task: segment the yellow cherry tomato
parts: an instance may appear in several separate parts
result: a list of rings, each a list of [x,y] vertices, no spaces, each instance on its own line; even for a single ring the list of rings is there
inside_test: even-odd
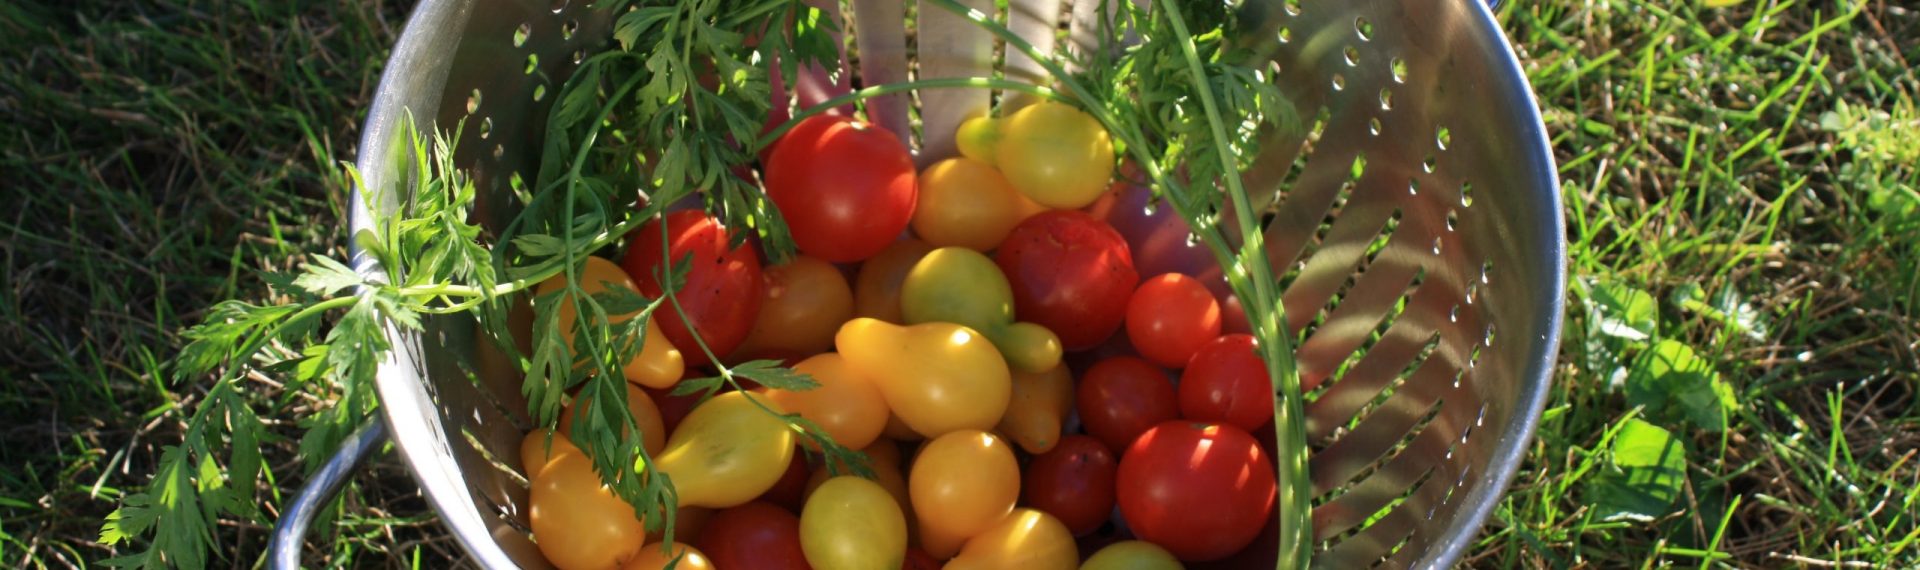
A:
[[[667,431],[660,411],[646,392],[631,384],[626,384],[627,406],[636,424],[640,428],[642,447],[650,454],[658,454],[664,447],[667,437]],[[559,433],[572,437],[576,412],[581,405],[591,405],[591,400],[583,398],[563,409],[558,425]],[[613,426],[605,426],[610,432]]]
[[[912,227],[916,235],[932,245],[941,247],[956,246],[984,252],[998,247],[1012,229],[1027,217],[1046,209],[1013,188],[1001,173],[988,164],[968,158],[956,158],[937,162],[920,174],[918,204],[913,214]]]
[[[1071,533],[1059,520],[1041,511],[1023,508],[1015,510],[990,528],[968,540],[961,552],[944,566],[944,570],[992,570],[1014,568],[1025,570],[1074,570],[1079,562],[1077,546]]]
[[[748,502],[769,490],[785,472],[794,452],[794,433],[783,420],[760,408],[756,401],[778,412],[779,408],[764,397],[743,392],[728,392],[716,395],[692,410],[670,437],[664,450],[655,456],[657,468],[670,476],[679,496],[679,505],[718,508],[728,508]]]
[[[999,120],[986,116],[977,116],[962,122],[956,131],[956,145],[962,156],[990,165],[996,161],[996,148],[1001,137]]]
[[[812,567],[853,570],[898,570],[903,563],[907,546],[906,519],[894,497],[878,483],[856,476],[844,475],[827,480],[807,500],[801,512],[800,538],[807,561]]]
[[[883,432],[884,436],[895,441],[907,442],[924,440],[924,437],[898,418],[897,413],[889,416],[888,422]]]
[[[1002,120],[999,126],[1000,138],[995,146],[996,164],[1014,187],[1039,204],[1056,209],[1077,209],[1092,203],[1106,190],[1114,165],[1114,150],[1107,132],[1095,118],[1073,107],[1062,103],[1047,101],[1027,106]]]
[[[667,388],[678,382],[684,371],[684,357],[666,338],[650,318],[641,350],[623,368],[623,375],[628,381],[655,388]],[[611,286],[637,292],[637,287],[625,271],[616,263],[599,257],[588,257],[577,275],[582,291],[591,296],[607,291]],[[573,348],[576,313],[572,299],[563,295],[556,306],[559,327],[567,347]],[[566,280],[562,273],[544,281],[536,287],[536,296],[562,290]],[[617,325],[633,318],[639,311],[608,316],[609,325]]]
[[[1112,543],[1089,557],[1081,566],[1079,570],[1184,570],[1183,564],[1172,554],[1164,548],[1150,542],[1135,540]]]
[[[1019,495],[1020,471],[1012,450],[1002,439],[979,430],[959,430],[940,436],[927,443],[915,459],[909,477],[909,492],[915,509],[923,549],[936,558],[952,557],[967,540],[991,528],[1011,512]]]
[[[688,544],[686,539],[678,538],[669,551],[662,542],[654,542],[643,546],[636,555],[622,566],[622,570],[665,570],[671,562],[675,570],[715,570],[713,563],[701,552]]]
[[[875,319],[857,318],[844,325],[836,337],[836,345],[849,367],[874,381],[891,410],[908,426],[928,438],[963,429],[985,430],[997,425],[1010,399],[1011,383],[1007,364],[986,337],[966,327],[949,323],[927,323],[903,327]]]
[[[862,450],[868,456],[870,465],[876,476],[875,482],[887,491],[902,510],[906,520],[910,522],[915,520],[907,482],[900,465],[900,453],[896,445],[888,440],[883,439]],[[813,471],[808,481],[804,497],[810,499],[813,493],[833,477],[824,464]],[[907,530],[910,543],[916,543],[917,528],[909,523]]]
[[[1037,374],[1020,372],[1013,373],[1012,397],[1007,411],[995,430],[1008,437],[1029,453],[1040,454],[1052,450],[1061,437],[1063,422],[1075,402],[1075,389],[1070,371],[1066,365],[1060,365],[1049,371]]]
[[[850,368],[838,353],[821,353],[792,366],[794,371],[811,376],[819,385],[813,389],[801,391],[767,390],[767,397],[788,413],[797,413],[819,426],[838,444],[850,448],[864,448],[879,438],[889,416],[889,411],[881,393],[871,380]],[[802,443],[811,448],[816,444],[809,438],[803,438]]]
[[[840,325],[852,317],[854,300],[852,289],[838,268],[822,260],[807,256],[799,256],[787,263],[769,267],[763,272],[762,303],[752,329],[740,347],[734,351],[737,360],[760,358],[780,359],[820,353],[831,349],[834,335]]]
[[[854,285],[855,297],[855,316],[872,318],[894,323],[902,323],[900,300],[900,290],[907,274],[920,259],[934,248],[919,239],[907,239],[896,242],[863,263]]]
[[[553,565],[564,570],[587,569],[612,569],[634,555],[644,539],[646,529],[632,507],[603,485],[587,457],[569,443],[562,438],[554,438],[555,459],[532,478],[529,496],[531,528],[539,549]]]

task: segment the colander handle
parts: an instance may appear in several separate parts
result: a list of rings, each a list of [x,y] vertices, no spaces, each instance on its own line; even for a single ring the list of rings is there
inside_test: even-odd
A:
[[[273,529],[269,547],[269,567],[273,570],[299,570],[306,530],[322,509],[331,503],[341,488],[365,459],[387,439],[385,422],[376,416],[349,437],[338,451],[314,474],[289,505]]]

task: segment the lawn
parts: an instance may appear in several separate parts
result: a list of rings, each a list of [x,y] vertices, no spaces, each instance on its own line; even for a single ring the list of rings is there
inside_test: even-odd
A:
[[[1525,465],[1467,560],[1484,567],[1920,567],[1920,106],[1920,7],[1885,0],[1656,2],[1645,0],[1507,1],[1499,14],[1539,97],[1560,169],[1572,273],[1561,358],[1547,412]],[[375,81],[409,7],[409,2],[91,1],[0,3],[0,184],[15,209],[0,222],[0,466],[0,565],[80,567],[139,548],[99,543],[102,519],[151,476],[162,447],[180,441],[182,410],[205,396],[205,382],[175,380],[169,360],[182,344],[179,334],[218,299],[272,300],[261,275],[291,271],[311,255],[343,253],[344,176]],[[387,457],[359,477],[316,545],[335,564],[443,566],[460,553],[434,522],[401,464]],[[255,566],[279,508],[303,478],[297,417],[329,402],[326,390],[258,372],[246,380],[247,395],[271,427],[259,512],[216,526],[220,566]],[[1670,452],[1648,461],[1645,441]]]

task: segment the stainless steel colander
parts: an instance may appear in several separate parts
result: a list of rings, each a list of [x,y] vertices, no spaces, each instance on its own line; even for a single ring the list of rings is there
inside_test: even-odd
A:
[[[1245,182],[1273,219],[1266,236],[1267,255],[1286,276],[1284,301],[1293,326],[1308,333],[1299,351],[1304,379],[1320,385],[1306,406],[1312,451],[1314,565],[1329,568],[1447,566],[1461,556],[1500,497],[1533,434],[1556,353],[1564,287],[1563,224],[1555,168],[1530,88],[1489,9],[1475,0],[1245,0],[1243,16],[1310,130],[1276,135]],[[484,194],[479,219],[503,222],[507,178],[532,172],[551,99],[582,55],[608,45],[611,16],[578,0],[424,0],[416,7],[388,64],[366,124],[358,165],[368,187],[404,188],[415,173],[401,124],[407,114],[446,126],[468,119],[457,162],[471,169]],[[441,319],[424,334],[393,333],[395,352],[378,373],[385,423],[371,425],[315,477],[285,516],[273,542],[276,566],[297,565],[302,529],[370,448],[388,433],[443,522],[481,567],[547,567],[525,530],[526,483],[514,473],[520,436],[531,428],[517,378],[485,374],[471,364],[472,326],[463,319]],[[863,84],[988,73],[993,60],[993,37],[935,6],[921,6],[910,47],[904,0],[848,0]],[[910,97],[892,96],[869,102],[870,118],[916,147],[922,163],[953,154],[951,134],[961,119],[989,104],[987,91],[944,90],[920,93],[921,135],[908,128]],[[1100,0],[1009,0],[1008,27],[1042,49],[1087,49]],[[1015,53],[1006,62],[1007,76],[1044,80],[1039,65]],[[355,231],[370,226],[371,215],[356,196],[351,223]],[[841,1],[816,0],[822,8],[839,15]],[[964,2],[992,14],[993,0]]]

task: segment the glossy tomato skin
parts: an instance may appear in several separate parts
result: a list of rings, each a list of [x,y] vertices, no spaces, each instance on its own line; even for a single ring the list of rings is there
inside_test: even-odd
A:
[[[1052,450],[1034,457],[1027,470],[1022,486],[1023,504],[1052,515],[1066,525],[1075,536],[1084,536],[1099,528],[1110,517],[1115,501],[1115,478],[1118,462],[1113,452],[1097,439],[1083,435],[1071,435],[1063,438]]]
[[[1113,228],[1083,212],[1063,210],[1035,214],[1014,228],[996,252],[996,261],[1012,286],[1018,320],[1034,322],[1054,332],[1067,350],[1081,350],[1099,345],[1118,329],[1125,315],[1126,305],[1139,281],[1127,244]]]
[[[810,570],[800,539],[800,521],[796,515],[777,506],[756,501],[717,512],[709,520],[695,547],[706,554],[716,568],[747,568],[771,570]]]
[[[1164,422],[1142,434],[1122,456],[1116,480],[1119,508],[1129,527],[1139,538],[1160,545],[1184,561],[1208,561],[1228,557],[1254,541],[1273,508],[1276,491],[1274,469],[1251,435],[1232,425],[1181,421]]]
[[[1219,335],[1221,327],[1221,311],[1212,293],[1194,278],[1175,273],[1167,273],[1145,280],[1128,301],[1126,321],[1127,334],[1134,345],[1144,357],[1163,367],[1178,368],[1186,366],[1191,356],[1211,339]]]
[[[819,115],[804,120],[784,137],[769,158],[765,179],[768,196],[780,210],[800,251],[827,261],[841,263],[860,261],[876,254],[889,245],[909,225],[917,197],[917,180],[912,159],[898,138],[886,130],[842,117]]]
[[[1076,406],[1086,431],[1117,454],[1127,449],[1139,434],[1160,423],[1179,418],[1176,390],[1164,371],[1144,360],[1129,356],[1118,356],[1095,363],[1082,377],[1076,396]]]
[[[1179,405],[1182,417],[1192,420],[1228,423],[1245,430],[1252,430],[1272,420],[1274,399],[1271,383],[1264,362],[1258,355],[1256,341],[1251,335],[1233,334],[1214,339],[1195,353],[1182,375],[1179,387]]]
[[[729,232],[719,220],[700,210],[686,210],[665,215],[666,245],[670,258],[662,256],[661,220],[650,221],[637,230],[622,265],[646,297],[657,298],[663,294],[661,278],[673,263],[691,254],[692,260],[685,285],[674,294],[692,326],[668,305],[656,313],[662,331],[675,347],[679,347],[688,365],[707,364],[710,360],[694,339],[692,330],[697,330],[715,355],[725,355],[737,348],[750,332],[761,306],[763,281],[761,261],[747,243],[729,249]]]

